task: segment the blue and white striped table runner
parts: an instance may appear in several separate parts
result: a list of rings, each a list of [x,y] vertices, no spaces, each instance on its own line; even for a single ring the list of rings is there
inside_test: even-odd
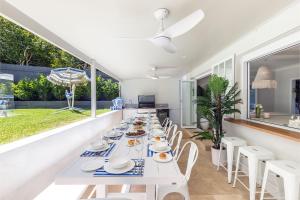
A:
[[[105,150],[106,151],[101,151],[97,152],[89,151],[88,150],[81,154],[81,157],[105,157],[109,156],[113,149],[115,148],[116,144],[114,143],[110,144],[108,145],[110,145],[109,149]]]

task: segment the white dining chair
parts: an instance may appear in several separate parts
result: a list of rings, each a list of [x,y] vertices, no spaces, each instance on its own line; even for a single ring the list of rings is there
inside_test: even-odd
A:
[[[169,132],[168,131],[170,128],[173,122],[168,118],[168,120],[163,128],[165,132]]]
[[[163,127],[167,126],[165,125],[168,124],[169,118],[167,118],[169,117],[165,118],[162,124],[162,128]]]
[[[178,126],[175,124],[174,124],[170,126],[166,133],[166,138],[169,143],[170,143],[171,140],[173,136],[177,131]]]
[[[188,158],[185,174],[181,174],[183,180],[179,183],[174,185],[156,185],[156,195],[157,193],[156,199],[159,200],[163,200],[166,195],[170,193],[179,193],[183,195],[185,199],[186,200],[190,200],[190,198],[188,188],[188,181],[190,177],[192,169],[198,157],[198,149],[197,145],[193,142],[191,141],[187,141],[189,142],[185,143],[180,152],[176,160],[177,161],[179,160],[183,152],[188,145],[190,145],[189,153]]]
[[[173,155],[173,157],[176,161],[180,148],[180,146],[182,138],[182,131],[178,131],[174,134],[173,135],[170,141],[170,145],[172,149]]]

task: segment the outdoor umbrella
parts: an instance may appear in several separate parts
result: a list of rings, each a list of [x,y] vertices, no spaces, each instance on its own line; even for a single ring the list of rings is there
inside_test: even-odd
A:
[[[74,100],[76,84],[77,85],[90,80],[85,71],[83,70],[68,67],[66,68],[59,68],[51,70],[51,74],[47,76],[47,79],[54,84],[68,87],[70,88],[70,92],[66,91],[66,95],[68,103],[68,107],[64,108],[61,109],[65,110],[64,109],[78,110],[80,109],[74,107]]]

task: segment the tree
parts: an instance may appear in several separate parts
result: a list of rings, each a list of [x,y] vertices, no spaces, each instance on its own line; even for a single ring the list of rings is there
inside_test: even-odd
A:
[[[119,87],[118,83],[114,82],[113,83],[111,79],[109,79],[105,81],[102,87],[103,92],[105,100],[111,100],[117,97],[118,97],[119,93]]]
[[[37,36],[17,25],[11,22],[0,16],[0,62],[12,64],[29,65],[37,66],[58,67],[68,66],[70,67],[81,68],[87,65],[84,62],[64,51],[51,44]]]

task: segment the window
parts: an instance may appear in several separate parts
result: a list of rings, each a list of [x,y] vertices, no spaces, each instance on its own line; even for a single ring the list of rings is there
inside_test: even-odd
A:
[[[213,74],[215,74],[219,76],[224,77],[229,80],[229,86],[233,86],[235,80],[234,79],[234,56],[231,57],[219,63],[214,66],[213,67]]]
[[[234,56],[231,57],[219,63],[214,66],[213,67],[212,71],[214,72],[212,73],[222,77],[226,78],[229,82],[228,90],[233,86],[235,82],[235,78],[234,73],[235,73],[234,68]],[[226,115],[226,117],[234,117],[234,114],[229,114],[231,115]]]
[[[249,93],[248,102],[248,116],[251,120],[283,126],[295,129],[300,129],[300,44],[299,44],[252,61],[248,62],[248,89]]]

